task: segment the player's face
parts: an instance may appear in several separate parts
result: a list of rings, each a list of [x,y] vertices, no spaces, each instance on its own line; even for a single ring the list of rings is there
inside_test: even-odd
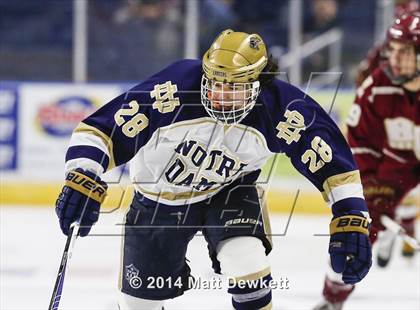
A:
[[[213,118],[226,124],[231,124],[238,123],[253,109],[260,91],[260,82],[258,81],[251,82],[231,83],[221,82],[207,78],[203,73],[201,84],[201,102],[209,115]]]
[[[213,109],[220,111],[229,111],[239,109],[243,107],[247,102],[249,97],[250,89],[247,90],[245,85],[242,83],[225,83],[212,81],[212,82],[208,90],[207,96],[211,102]]]
[[[415,50],[413,45],[403,43],[395,41],[390,41],[388,49],[388,53],[389,61],[392,72],[395,76],[410,76],[416,73],[416,57]]]

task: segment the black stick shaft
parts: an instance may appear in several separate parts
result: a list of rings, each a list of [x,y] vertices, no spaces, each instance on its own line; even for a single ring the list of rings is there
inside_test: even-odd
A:
[[[66,242],[61,261],[56,279],[54,288],[50,302],[48,310],[57,310],[58,308],[61,297],[62,288],[63,288],[65,272],[68,258],[69,254],[69,249],[73,236],[73,234],[74,226],[72,225],[69,230]],[[75,235],[74,238],[76,237]]]

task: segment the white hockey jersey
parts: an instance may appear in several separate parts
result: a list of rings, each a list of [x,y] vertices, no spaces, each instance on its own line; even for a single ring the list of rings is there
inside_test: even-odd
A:
[[[130,175],[136,191],[151,200],[169,205],[183,205],[201,201],[215,194],[228,184],[238,179],[245,184],[253,184],[258,177],[260,170],[270,156],[276,153],[284,153],[290,157],[292,164],[316,186],[330,203],[342,202],[364,204],[362,187],[358,170],[346,141],[333,121],[315,101],[290,84],[277,80],[263,87],[254,108],[239,125],[225,125],[208,116],[200,101],[201,62],[197,60],[184,60],[175,63],[116,98],[82,121],[73,133],[66,157],[66,171],[81,168],[93,171],[99,175],[112,168],[130,161]]]

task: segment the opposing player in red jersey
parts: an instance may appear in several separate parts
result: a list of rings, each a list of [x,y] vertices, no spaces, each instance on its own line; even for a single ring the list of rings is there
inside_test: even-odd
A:
[[[364,80],[377,68],[380,66],[382,60],[384,60],[384,47],[386,47],[386,42],[382,42],[375,45],[368,51],[366,58],[362,60],[358,66],[355,81],[357,87],[359,87]],[[404,14],[408,14],[420,11],[420,5],[418,0],[396,0],[395,5],[394,15],[396,19]]]
[[[384,64],[387,65],[387,59],[386,54],[388,41],[386,40],[372,47],[369,51],[365,59],[360,62],[355,79],[356,86],[360,87],[362,83],[375,69]],[[407,232],[413,237],[415,233],[414,225],[420,203],[420,196],[417,189],[406,195],[400,204],[396,211],[396,219]],[[393,232],[386,230],[379,236],[377,248],[377,260],[379,266],[384,267],[388,264],[393,248],[396,236]],[[395,9],[394,14],[396,19],[397,18],[405,14],[420,12],[420,5],[418,0],[397,0],[395,3]],[[406,257],[414,257],[414,248],[404,241],[403,244],[401,254]]]
[[[380,215],[386,215],[395,219],[395,210],[402,199],[409,191],[415,189],[420,180],[420,13],[402,14],[387,31],[386,53],[388,61],[386,66],[377,68],[362,84],[357,90],[356,100],[352,107],[347,121],[348,129],[348,140],[359,167],[361,174],[365,197],[372,220],[372,225],[370,237],[372,244],[376,240],[378,232],[384,230],[380,220]],[[340,280],[341,275],[336,273],[330,268],[325,280],[323,292],[324,300],[316,309],[321,310],[341,310],[343,303],[354,289],[354,285],[344,283]]]

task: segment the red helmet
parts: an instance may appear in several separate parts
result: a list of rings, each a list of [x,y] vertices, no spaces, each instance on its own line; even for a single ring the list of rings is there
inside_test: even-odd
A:
[[[395,18],[397,18],[404,14],[409,13],[417,12],[420,11],[420,6],[417,0],[406,0],[404,1],[396,1],[397,4],[396,4],[394,12]]]
[[[395,20],[394,24],[388,29],[387,36],[387,40],[394,40],[406,43],[415,45],[416,47],[420,46],[420,12],[410,13],[404,14]]]

